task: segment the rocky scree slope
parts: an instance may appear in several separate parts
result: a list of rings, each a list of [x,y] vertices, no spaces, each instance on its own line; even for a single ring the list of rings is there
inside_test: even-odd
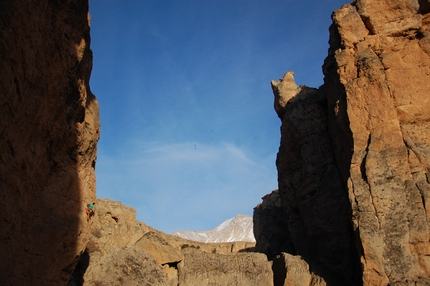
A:
[[[12,0],[0,2],[0,213],[0,285],[65,285],[71,276],[79,256],[85,249],[91,234],[85,216],[84,206],[95,199],[95,174],[96,146],[99,136],[99,117],[97,100],[91,92],[88,84],[92,65],[92,54],[90,48],[88,2],[83,0],[67,1]]]
[[[317,89],[296,85],[293,72],[288,72],[277,82],[273,81],[272,86],[275,97],[275,109],[282,122],[280,147],[277,158],[278,179],[280,202],[268,197],[255,210],[254,227],[267,238],[264,243],[256,232],[257,250],[262,249],[270,256],[284,252],[301,255],[315,272],[323,277],[329,285],[430,285],[430,246],[429,242],[430,188],[430,14],[429,1],[392,0],[388,1],[358,0],[335,11],[332,16],[333,22],[330,28],[329,54],[324,63],[324,85]],[[278,212],[277,223],[284,233],[282,242],[275,234],[281,230],[276,228],[268,229],[263,224],[269,224]],[[259,214],[267,215],[266,221]],[[274,202],[272,211],[269,201]]]

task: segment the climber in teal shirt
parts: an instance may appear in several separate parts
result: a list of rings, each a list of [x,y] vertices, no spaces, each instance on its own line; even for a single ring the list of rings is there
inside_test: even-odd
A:
[[[87,218],[88,221],[94,214],[94,208],[95,202],[91,203],[93,204],[88,204],[86,208]]]

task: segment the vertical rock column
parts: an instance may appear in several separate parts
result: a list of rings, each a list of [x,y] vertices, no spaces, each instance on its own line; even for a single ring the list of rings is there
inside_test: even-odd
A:
[[[349,197],[352,207],[352,219],[357,239],[357,249],[361,258],[364,285],[406,285],[410,283],[429,283],[430,272],[429,217],[430,184],[429,180],[430,132],[430,29],[427,1],[410,1],[373,1],[357,1],[334,12],[330,43],[330,55],[324,64],[325,80],[324,86],[328,101],[329,127],[336,158],[347,181]],[[343,148],[338,142],[347,137],[346,126],[351,131],[352,141],[348,146],[350,150]],[[350,164],[344,158],[351,158]]]
[[[271,254],[283,251],[302,256],[316,274],[322,277],[330,285],[355,285],[360,284],[361,278],[358,261],[353,241],[350,208],[347,194],[346,183],[342,179],[342,174],[334,155],[333,145],[329,135],[328,125],[327,104],[325,94],[320,90],[303,86],[297,87],[292,72],[288,72],[277,82],[272,81],[272,87],[275,97],[275,110],[282,121],[281,132],[281,142],[276,162],[278,173],[279,192],[288,226],[282,231],[289,234],[291,242],[278,243],[274,239],[270,242]],[[257,247],[260,242],[257,237]]]
[[[88,87],[92,64],[92,54],[90,48],[88,2],[84,0],[65,1],[11,0],[0,3],[0,114],[0,258],[0,278],[5,285],[65,285],[69,279],[79,255],[86,247],[91,222],[86,222],[85,205],[95,200],[95,174],[96,146],[99,135],[98,103]]]
[[[275,99],[275,110],[282,121],[280,146],[277,158],[279,191],[288,226],[283,233],[289,233],[293,248],[289,251],[276,241],[264,242],[270,247],[281,245],[274,252],[287,251],[301,255],[315,272],[321,276],[331,285],[430,285],[430,279],[430,52],[430,10],[429,1],[392,0],[388,1],[358,0],[332,13],[333,23],[330,28],[329,54],[324,63],[324,85],[317,90],[295,85],[292,72],[288,72],[279,82],[272,82]]]

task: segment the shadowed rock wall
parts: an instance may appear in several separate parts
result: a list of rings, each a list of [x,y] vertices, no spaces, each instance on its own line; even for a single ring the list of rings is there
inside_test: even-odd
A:
[[[255,251],[265,253],[270,260],[273,260],[280,252],[284,252],[295,255],[296,253],[295,247],[292,241],[290,233],[288,229],[288,216],[284,210],[278,190],[275,190],[261,198],[264,201],[254,208],[253,223],[253,227],[254,235],[256,240]]]
[[[96,144],[99,137],[98,104],[88,85],[92,64],[92,54],[90,48],[88,2],[84,0],[64,1],[15,0],[0,2],[0,69],[2,74],[0,78],[0,142],[0,274],[2,285],[65,285],[70,278],[80,253],[84,251],[90,234],[83,207],[95,199],[95,176]]]
[[[284,233],[289,233],[291,240],[289,248],[277,249],[277,254],[281,251],[302,256],[309,264],[314,272],[322,277],[331,285],[357,285],[360,281],[358,258],[354,249],[350,210],[347,194],[346,185],[343,181],[334,154],[332,143],[329,135],[327,122],[328,118],[325,95],[320,90],[303,86],[298,87],[295,83],[292,72],[287,72],[279,82],[271,82],[275,97],[283,98],[285,102],[282,108],[277,110],[282,121],[281,134],[281,144],[277,157],[277,163],[279,192],[288,227],[284,229]],[[272,248],[281,245],[287,246],[288,242],[283,244],[273,239]],[[286,90],[295,90],[296,94],[288,94]]]
[[[428,285],[430,274],[429,216],[430,182],[429,166],[430,150],[430,20],[428,1],[392,0],[388,1],[358,0],[334,12],[330,29],[329,54],[324,63],[324,85],[317,89],[296,86],[292,72],[288,72],[279,82],[272,82],[275,99],[275,109],[282,122],[280,147],[277,160],[279,192],[288,223],[287,229],[294,247],[290,253],[301,255],[309,264],[311,269],[325,279],[328,285]],[[283,245],[275,240],[273,245]],[[278,254],[286,249],[277,249]]]

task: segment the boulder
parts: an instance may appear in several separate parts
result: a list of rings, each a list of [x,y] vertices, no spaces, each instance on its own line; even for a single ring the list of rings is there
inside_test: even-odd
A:
[[[316,275],[310,271],[309,266],[300,256],[294,256],[290,254],[286,253],[282,253],[273,260],[274,286],[325,286],[327,285],[323,278]]]
[[[154,232],[148,232],[140,239],[135,243],[135,248],[140,248],[144,250],[154,257],[154,258],[160,265],[178,263],[184,258],[180,250],[176,249],[171,246],[163,239]]]
[[[242,286],[253,285],[273,285],[273,276],[271,268],[271,263],[264,254],[258,253],[215,254],[204,252],[192,247],[185,247],[182,251],[184,255],[184,260],[178,264],[179,276],[179,285],[195,286],[222,285]]]
[[[89,262],[91,266],[86,271],[83,281],[85,285],[103,285],[124,286],[153,285],[166,286],[168,279],[166,272],[160,264],[156,262],[152,256],[145,251],[141,249],[129,246],[114,248],[111,252],[104,254],[97,252],[92,253]],[[69,286],[74,285],[70,283]]]
[[[124,205],[120,202],[107,199],[97,199],[94,210],[94,216],[90,219],[91,225],[92,240],[98,243],[101,251],[108,252],[111,247],[121,247],[129,245],[133,245],[146,233],[153,230],[150,227],[143,223],[136,220],[136,212],[134,208]]]

